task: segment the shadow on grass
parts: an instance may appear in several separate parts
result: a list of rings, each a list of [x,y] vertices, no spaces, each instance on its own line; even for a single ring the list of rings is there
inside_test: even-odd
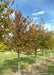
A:
[[[4,60],[4,61],[0,66],[0,75],[3,75],[5,73],[16,72],[18,68],[18,58],[15,58],[11,60]],[[35,60],[34,56],[32,57],[20,57],[21,69],[23,69],[29,65],[30,64],[34,63],[34,58]]]
[[[47,72],[42,74],[43,75],[54,75],[54,66],[50,66],[47,68],[49,68]]]
[[[53,75],[54,75],[54,66],[52,65],[53,66],[49,66],[48,74],[49,73],[53,73]]]

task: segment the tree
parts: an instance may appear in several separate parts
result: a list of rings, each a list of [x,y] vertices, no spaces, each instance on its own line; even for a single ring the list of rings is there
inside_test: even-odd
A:
[[[7,35],[10,31],[11,22],[10,19],[10,14],[13,13],[13,8],[12,10],[10,5],[9,7],[10,1],[6,0],[8,1],[4,0],[0,0],[0,41],[4,40],[2,39],[8,36]],[[12,2],[12,4],[13,4],[13,3]]]
[[[39,29],[39,25],[33,24],[34,25],[30,26],[28,31],[26,32],[27,38],[28,39],[26,43],[27,43],[27,48],[28,46],[29,50],[31,53],[35,51],[35,64],[37,64],[37,51],[39,43],[38,37],[40,37],[38,35],[40,30]]]
[[[18,75],[20,72],[20,52],[21,50],[26,52],[28,50],[25,49],[26,45],[25,46],[26,40],[26,35],[25,35],[28,28],[28,27],[32,21],[29,17],[28,15],[25,19],[22,15],[22,12],[18,11],[15,11],[15,19],[13,19],[12,24],[13,22],[12,29],[13,29],[12,32],[12,37],[8,38],[10,39],[10,41],[9,45],[13,46],[10,48],[14,48],[12,49],[15,50],[18,54]]]
[[[34,25],[30,26],[29,30],[27,32],[27,38],[30,39],[26,41],[30,44],[28,45],[27,43],[28,48],[32,50],[29,51],[33,50],[31,51],[35,51],[35,62],[37,65],[37,49],[39,48],[44,51],[44,55],[45,57],[45,50],[49,49],[49,41],[50,37],[48,37],[47,30],[48,29],[44,29],[44,23],[43,22],[41,23],[37,25],[38,24],[32,24]],[[45,59],[46,58],[44,58],[44,59]]]
[[[54,41],[53,32],[50,31],[47,33],[48,37],[47,35],[48,39],[48,44],[50,52],[51,55],[52,53],[52,51],[54,47]]]
[[[53,48],[53,41],[52,36],[52,32],[49,32],[46,28],[46,30],[43,31],[43,29],[40,35],[38,36],[40,37],[39,40],[40,40],[39,44],[39,48],[44,51],[44,63],[45,61],[45,52],[48,50],[50,50],[50,48]]]

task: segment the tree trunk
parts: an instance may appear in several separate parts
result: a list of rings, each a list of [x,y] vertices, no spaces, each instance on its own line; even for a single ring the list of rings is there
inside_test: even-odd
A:
[[[44,51],[44,64],[45,62],[45,49]]]
[[[20,51],[18,49],[18,75],[20,75]]]
[[[52,55],[52,53],[51,48],[50,50],[50,59]]]
[[[35,48],[35,63],[37,66],[37,50]]]

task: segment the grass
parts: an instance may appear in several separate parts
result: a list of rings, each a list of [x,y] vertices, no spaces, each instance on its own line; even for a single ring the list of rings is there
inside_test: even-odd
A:
[[[54,64],[50,66],[49,65],[49,69],[47,73],[50,75],[51,72],[52,74],[53,75],[54,75]]]
[[[54,75],[54,61],[50,61],[52,62],[48,62],[48,71],[42,75]]]
[[[18,68],[17,63],[18,65],[18,62],[17,53],[12,51],[12,52],[7,53],[3,52],[0,52],[0,75],[2,75],[6,73],[16,72]],[[35,62],[35,56],[28,56],[24,57],[20,57],[20,61],[21,67],[19,68],[23,69],[27,67],[31,64]],[[43,59],[43,53],[38,55],[37,54],[37,58],[38,62],[42,57]],[[25,54],[23,53],[21,54],[19,55],[21,56],[25,56]],[[49,56],[51,54],[47,53],[46,52],[46,56]]]

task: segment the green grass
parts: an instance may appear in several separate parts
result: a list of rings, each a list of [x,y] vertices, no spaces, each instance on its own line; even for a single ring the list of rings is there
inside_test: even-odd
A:
[[[4,52],[0,52],[0,75],[2,75],[6,73],[16,72],[18,67],[17,65],[18,63],[17,53],[12,51],[13,52],[9,52],[9,54],[7,54]],[[21,67],[19,68],[23,69],[27,67],[31,64],[35,62],[35,56],[29,56],[25,57],[20,57],[20,61]],[[37,54],[37,58],[38,62],[42,57],[43,59],[43,54],[39,54],[38,56]],[[20,56],[24,56],[25,54],[26,53],[22,53],[21,55],[20,53]],[[49,56],[51,54],[47,53],[46,52],[46,56]]]
[[[48,71],[42,75],[54,75],[54,62],[52,61],[47,63],[49,64],[48,67]]]

